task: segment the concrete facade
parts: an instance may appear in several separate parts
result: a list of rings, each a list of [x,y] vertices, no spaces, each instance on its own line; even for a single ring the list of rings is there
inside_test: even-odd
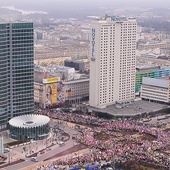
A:
[[[90,106],[98,108],[104,108],[117,102],[124,101],[133,100],[135,96],[135,78],[136,56],[136,32],[137,26],[136,19],[132,18],[118,17],[112,17],[106,16],[102,18],[91,23],[91,47],[90,52],[91,50],[90,67],[90,98],[89,102]]]
[[[143,77],[143,79],[141,89],[141,98],[144,99],[151,101],[161,102],[165,103],[169,103],[170,101],[170,81],[167,77],[167,79],[157,79],[153,78]]]

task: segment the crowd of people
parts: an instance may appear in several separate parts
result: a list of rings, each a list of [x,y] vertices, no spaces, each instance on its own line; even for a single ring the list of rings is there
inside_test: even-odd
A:
[[[59,111],[49,111],[44,110],[43,113],[53,118],[65,121],[73,122],[78,124],[82,124],[87,125],[78,129],[84,134],[76,136],[76,140],[80,143],[84,144],[91,148],[92,152],[81,156],[77,155],[71,158],[62,160],[57,160],[51,165],[58,167],[58,165],[69,165],[70,167],[77,166],[81,163],[82,164],[96,162],[107,161],[113,161],[117,158],[120,158],[125,161],[130,160],[135,160],[144,164],[148,164],[158,166],[168,170],[170,166],[170,161],[169,156],[167,151],[170,151],[170,136],[169,131],[162,131],[160,128],[154,129],[141,125],[140,126],[134,121],[121,121],[109,120],[92,116],[86,115],[80,115],[72,113],[66,113]],[[39,167],[38,166],[39,170],[43,170],[43,167]],[[88,128],[94,126],[96,128]],[[148,139],[144,138],[148,135]],[[58,169],[56,168],[51,168],[52,169]],[[153,140],[149,140],[149,138]]]
[[[67,169],[67,166],[58,165],[54,162],[46,164],[45,165],[37,166],[37,170],[60,170]]]

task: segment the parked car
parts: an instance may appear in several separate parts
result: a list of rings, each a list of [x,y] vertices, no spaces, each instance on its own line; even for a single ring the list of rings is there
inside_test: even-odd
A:
[[[55,141],[53,141],[54,146],[57,142]]]
[[[39,152],[40,154],[44,154],[46,152],[44,150]]]
[[[52,149],[48,147],[46,150],[46,151],[50,151]]]
[[[61,141],[59,142],[58,143],[60,147],[65,145],[65,142]]]
[[[10,150],[10,148],[5,148],[4,151],[4,153],[8,153]]]
[[[37,157],[31,157],[31,161],[35,162],[39,162],[38,161]]]

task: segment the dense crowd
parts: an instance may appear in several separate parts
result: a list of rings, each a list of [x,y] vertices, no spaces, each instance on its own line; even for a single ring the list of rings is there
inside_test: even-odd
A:
[[[43,165],[37,167],[37,170],[58,170],[67,169],[67,166],[57,165],[57,164],[53,162],[51,163],[50,163]]]
[[[166,150],[170,150],[170,136],[169,132],[162,131],[158,128],[156,129],[152,129],[145,126],[141,126],[137,125],[135,121],[120,121],[108,120],[91,116],[85,115],[81,115],[70,113],[48,111],[43,111],[43,114],[47,114],[47,115],[60,120],[72,122],[96,127],[94,128],[81,127],[81,132],[82,130],[83,135],[78,135],[76,138],[77,141],[86,145],[91,148],[93,152],[80,156],[75,155],[74,157],[66,160],[56,160],[51,166],[45,165],[48,167],[45,169],[54,170],[58,168],[54,166],[61,165],[78,166],[78,164],[82,164],[96,162],[106,161],[106,162],[110,161],[114,161],[116,158],[120,158],[125,161],[128,160],[136,160],[141,162],[158,166],[168,170],[170,166],[170,162],[168,153],[166,153]],[[146,135],[154,140],[146,140],[145,137]],[[39,167],[40,170],[43,170],[43,167]],[[138,133],[138,137],[134,135]]]

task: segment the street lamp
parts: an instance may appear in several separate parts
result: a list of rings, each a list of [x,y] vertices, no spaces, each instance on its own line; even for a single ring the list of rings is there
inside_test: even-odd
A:
[[[46,148],[44,149],[47,149],[47,137],[46,140]]]
[[[8,159],[9,157],[8,162],[10,165],[11,161],[10,163],[11,158],[10,151],[8,153]]]

